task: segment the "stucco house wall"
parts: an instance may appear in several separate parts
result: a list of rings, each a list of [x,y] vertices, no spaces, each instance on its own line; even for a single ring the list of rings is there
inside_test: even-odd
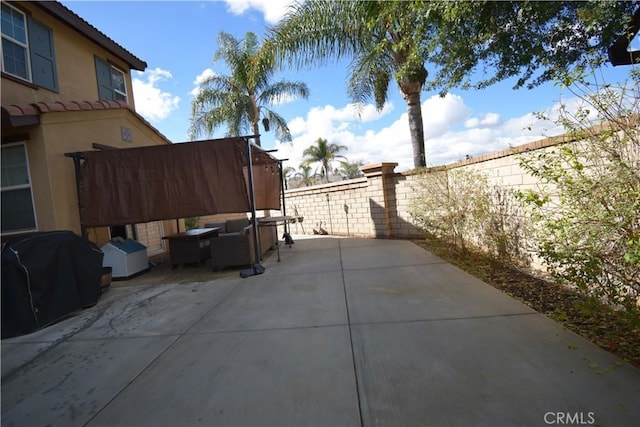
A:
[[[135,111],[131,74],[132,69],[144,70],[146,64],[61,4],[56,2],[1,2],[21,11],[50,29],[54,47],[57,90],[49,89],[2,72],[2,146],[24,145],[26,151],[36,225],[34,229],[2,231],[2,240],[20,232],[33,231],[70,230],[81,233],[74,162],[65,153],[93,150],[101,146],[116,149],[172,143]],[[124,75],[127,95],[126,101],[101,101],[96,68],[96,57],[121,71]],[[165,221],[136,226],[143,243],[154,245],[156,252],[164,246],[160,235],[177,231],[176,221]],[[88,238],[101,246],[111,238],[109,228],[88,229]],[[133,234],[131,226],[128,231]]]

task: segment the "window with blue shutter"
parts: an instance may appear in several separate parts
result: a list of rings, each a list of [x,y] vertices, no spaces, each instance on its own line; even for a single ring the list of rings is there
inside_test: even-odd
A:
[[[1,7],[2,31],[2,71],[13,76],[33,83],[44,88],[58,92],[58,85],[54,48],[53,33],[51,29],[35,19],[28,17],[21,11],[3,2]]]
[[[56,92],[58,91],[56,67],[54,50],[53,35],[51,29],[45,26],[41,23],[30,17],[28,21],[29,23],[29,37],[32,78],[33,83]]]
[[[95,57],[95,61],[97,78],[99,96],[99,100],[114,100],[113,91],[113,87],[111,81],[110,65],[104,60],[98,57]]]
[[[124,72],[123,72],[103,59],[96,56],[95,58],[96,72],[99,95],[99,100],[121,100],[127,102],[126,80]]]

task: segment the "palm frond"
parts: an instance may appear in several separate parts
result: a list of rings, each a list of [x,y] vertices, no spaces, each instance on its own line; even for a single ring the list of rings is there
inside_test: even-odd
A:
[[[298,81],[294,82],[282,80],[270,85],[263,90],[259,95],[257,100],[262,104],[280,104],[289,99],[296,98],[300,98],[307,99],[309,95],[309,91],[308,87],[305,83]]]
[[[283,117],[274,111],[265,107],[263,107],[266,113],[266,118],[270,125],[270,127],[274,129],[275,135],[280,141],[291,141],[292,137],[286,121]],[[266,128],[265,131],[269,131]]]
[[[350,64],[347,92],[354,102],[364,104],[369,97],[373,96],[377,107],[380,111],[387,101],[389,84],[394,74],[394,65],[393,58],[389,50],[373,50],[357,56]]]
[[[366,43],[370,33],[363,20],[366,15],[364,2],[356,1],[308,1],[291,6],[289,11],[277,26],[270,30],[270,37],[274,42],[270,46],[275,62],[281,64],[286,62],[296,65],[300,68],[312,65],[324,65],[329,61],[351,56],[360,52]]]

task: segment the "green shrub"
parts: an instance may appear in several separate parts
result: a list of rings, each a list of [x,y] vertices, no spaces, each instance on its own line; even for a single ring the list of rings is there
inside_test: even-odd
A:
[[[199,217],[192,217],[188,218],[185,218],[185,226],[186,230],[189,230],[194,229],[199,227]]]
[[[582,83],[580,96],[585,103],[574,112],[564,107],[558,120],[576,142],[520,155],[521,167],[542,182],[539,188],[520,193],[520,198],[525,202],[535,224],[535,239],[538,243],[538,253],[547,265],[550,273],[561,282],[575,286],[591,297],[605,300],[636,312],[640,288],[640,122],[638,83],[638,73],[632,72],[630,82],[621,87],[599,86],[595,89]],[[594,112],[603,122],[603,126],[593,126]]]

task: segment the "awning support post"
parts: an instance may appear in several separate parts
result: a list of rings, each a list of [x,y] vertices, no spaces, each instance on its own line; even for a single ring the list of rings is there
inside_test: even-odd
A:
[[[254,256],[255,258],[251,269],[240,271],[240,277],[244,278],[264,273],[265,269],[260,263],[260,251],[258,237],[258,226],[256,209],[254,187],[252,153],[252,144],[250,141],[249,137],[244,137],[247,144],[248,172],[250,206],[252,214],[252,222],[254,246]]]
[[[285,188],[285,180],[283,168],[283,162],[289,159],[278,159],[279,165],[279,169],[281,184],[282,213],[286,217],[286,211]],[[286,244],[290,245],[294,242],[290,234],[288,221],[284,220],[284,231],[283,238]]]

